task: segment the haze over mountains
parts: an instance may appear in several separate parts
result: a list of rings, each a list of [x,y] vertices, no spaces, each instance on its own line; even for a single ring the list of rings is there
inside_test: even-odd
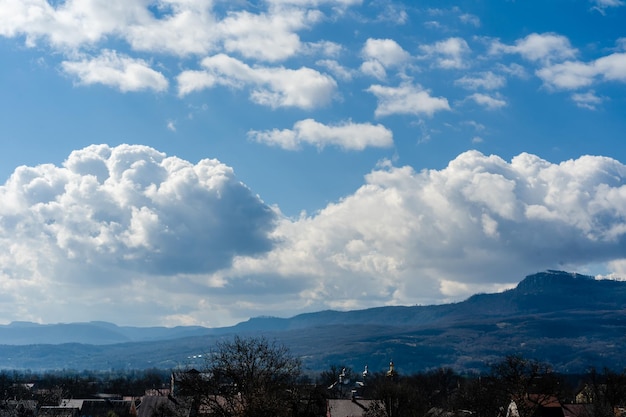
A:
[[[516,354],[550,363],[561,372],[585,372],[589,367],[623,369],[626,363],[622,348],[626,343],[626,282],[597,280],[592,277],[558,271],[548,271],[526,277],[516,288],[498,294],[477,294],[462,302],[436,306],[384,307],[348,312],[324,311],[299,315],[291,318],[258,317],[231,327],[210,329],[201,327],[151,328],[123,327],[103,322],[44,325],[22,322],[0,326],[0,368],[41,370],[48,369],[111,369],[174,368],[182,366],[202,366],[202,355],[208,352],[216,339],[234,335],[261,335],[284,344],[296,355],[302,357],[305,367],[312,372],[323,370],[336,363],[360,370],[366,363],[372,371],[383,370],[393,358],[400,372],[408,373],[442,367],[451,367],[458,371],[484,370],[507,354]]]

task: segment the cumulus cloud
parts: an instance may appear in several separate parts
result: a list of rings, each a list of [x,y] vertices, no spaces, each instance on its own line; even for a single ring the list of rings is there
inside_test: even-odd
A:
[[[520,154],[508,162],[498,157],[470,151],[460,155],[444,169],[416,172],[410,167],[394,167],[388,162],[367,175],[365,184],[352,194],[311,216],[282,221],[276,232],[283,244],[260,258],[239,257],[234,265],[234,275],[265,275],[275,273],[310,283],[297,293],[302,303],[316,309],[341,306],[353,308],[385,304],[407,304],[440,302],[461,299],[475,292],[511,286],[522,276],[542,269],[575,267],[587,264],[622,259],[626,243],[626,188],[623,184],[626,166],[610,158],[589,156],[554,164],[530,154]]]
[[[354,123],[350,121],[336,125],[326,125],[311,119],[306,119],[295,123],[293,129],[262,131],[249,131],[248,136],[257,142],[279,147],[289,150],[297,150],[304,143],[316,146],[320,149],[330,145],[334,145],[347,150],[362,150],[368,147],[389,147],[393,145],[393,133],[381,124],[374,125],[370,123]]]
[[[421,45],[420,49],[426,54],[424,58],[433,59],[435,66],[446,69],[458,69],[465,68],[467,65],[465,58],[471,51],[470,47],[464,39],[457,37],[453,37],[442,41],[437,42],[431,45]]]
[[[27,46],[32,47],[44,44],[65,57],[61,69],[77,79],[81,85],[98,83],[125,91],[147,90],[166,91],[168,82],[164,74],[151,68],[150,57],[163,54],[180,58],[213,55],[223,52],[250,60],[273,62],[282,61],[299,54],[322,54],[335,57],[340,46],[330,41],[302,42],[297,32],[310,29],[331,14],[341,14],[347,8],[361,3],[353,0],[337,1],[290,0],[266,2],[249,10],[233,10],[230,6],[209,1],[196,1],[164,0],[157,2],[146,2],[142,0],[83,1],[71,0],[60,2],[51,2],[44,0],[5,0],[0,9],[0,36],[25,38]],[[280,92],[281,87],[257,89],[253,95],[256,101],[273,106],[302,106],[309,109],[313,105],[296,98],[297,92]],[[312,70],[300,69],[282,73],[288,78],[283,88],[297,90],[294,84],[302,82],[305,88],[320,89],[322,96],[328,87],[312,79]],[[210,84],[207,74],[185,72],[180,77],[197,86]],[[123,45],[129,46],[124,53],[116,52]]]
[[[491,46],[491,53],[514,53],[519,54],[527,60],[549,62],[558,61],[573,58],[577,55],[578,51],[572,47],[568,38],[564,36],[554,33],[533,33],[525,37],[516,41],[514,45],[505,45],[496,40]]]
[[[138,308],[144,308],[152,314],[161,308],[166,315],[176,310],[187,293],[195,298],[221,282],[207,278],[192,279],[230,266],[237,255],[253,256],[269,251],[275,243],[271,235],[276,223],[277,214],[236,178],[231,168],[214,159],[204,159],[194,164],[144,146],[121,145],[116,147],[93,145],[73,152],[61,166],[47,165],[17,168],[5,184],[0,186],[0,262],[3,266],[0,276],[1,286],[14,290],[13,311],[4,312],[5,318],[39,320],[71,320],[72,310],[57,313],[62,303],[71,303],[79,309],[82,302],[97,316],[107,303],[122,315],[109,311],[118,321],[140,320]]]
[[[235,88],[251,87],[250,99],[255,103],[272,107],[294,107],[309,109],[325,105],[330,102],[337,87],[336,81],[331,77],[310,68],[302,67],[296,70],[279,67],[250,66],[243,62],[223,54],[219,54],[214,56],[205,58],[202,63],[204,70],[198,71],[184,71],[178,77],[178,87],[179,95],[183,96],[192,92],[220,85]]]
[[[455,84],[467,89],[472,90],[482,89],[491,90],[502,88],[506,83],[506,79],[502,76],[494,73],[490,71],[486,71],[472,76],[465,76],[455,81]]]
[[[440,97],[432,97],[428,91],[421,88],[420,86],[409,83],[405,83],[397,87],[391,87],[379,85],[372,85],[366,90],[377,97],[378,103],[375,112],[376,117],[387,116],[394,114],[407,114],[432,116],[435,112],[443,110],[451,110],[446,98]]]
[[[590,62],[573,61],[569,61],[544,67],[536,71],[537,76],[542,79],[548,87],[560,89],[576,89],[589,86],[598,81],[626,82],[626,53],[621,52],[617,52],[610,55],[602,57]]]
[[[507,105],[506,101],[498,97],[491,96],[486,94],[479,93],[475,93],[467,97],[473,101],[477,104],[483,106],[489,110],[493,110],[501,108]]]
[[[273,212],[236,179],[232,169],[215,160],[203,160],[195,165],[174,157],[169,157],[149,147],[124,145],[113,148],[103,145],[93,145],[72,153],[62,167],[48,165],[18,168],[0,190],[3,202],[0,215],[1,239],[5,248],[13,241],[23,243],[39,240],[33,249],[42,256],[46,253],[55,253],[58,268],[66,263],[79,262],[98,267],[113,265],[131,269],[144,269],[158,275],[167,275],[185,272],[209,272],[229,265],[233,256],[243,253],[253,254],[269,250],[272,244],[268,237],[274,217]]]
[[[297,31],[307,28],[320,21],[324,14],[315,7],[331,4],[339,11],[360,2],[354,1],[333,2],[327,1],[278,1],[268,2],[268,9],[255,13],[244,11],[230,11],[222,20],[214,10],[214,1],[193,1],[163,0],[154,5],[140,0],[114,0],[109,2],[83,1],[49,2],[45,0],[6,0],[0,12],[0,35],[11,36],[25,35],[28,46],[33,46],[43,40],[55,48],[63,50],[90,47],[109,38],[118,38],[124,40],[136,51],[149,52],[163,52],[176,55],[203,55],[224,47],[226,51],[239,53],[246,57],[272,61],[283,59],[297,53],[301,45]]]
[[[366,176],[362,187],[314,214],[290,219],[269,208],[234,176],[232,169],[216,160],[185,161],[143,146],[117,146],[95,145],[73,152],[62,166],[46,165],[18,168],[0,190],[0,262],[0,281],[9,299],[0,300],[0,309],[7,318],[72,320],[63,304],[69,302],[90,307],[89,311],[119,320],[131,315],[140,321],[143,313],[164,324],[199,323],[215,325],[264,313],[289,315],[306,310],[367,307],[388,304],[430,304],[462,299],[475,292],[508,288],[525,274],[552,268],[573,268],[602,263],[621,271],[626,243],[626,166],[607,157],[587,156],[555,164],[529,154],[520,154],[509,161],[472,151],[461,154],[443,169],[419,171],[385,161]],[[322,138],[333,129],[310,120],[309,127]],[[206,317],[222,317],[215,323]]]
[[[480,27],[481,23],[480,19],[479,17],[472,14],[465,13],[461,15],[460,14],[459,18],[461,22],[471,25],[475,27]]]
[[[620,7],[625,5],[626,3],[624,1],[620,0],[591,0],[594,9],[600,11],[600,13],[605,14],[605,9],[613,7]]]
[[[398,67],[404,65],[410,58],[410,54],[403,49],[398,43],[391,39],[374,39],[370,38],[366,42],[362,50],[362,55],[365,60],[361,67],[361,71],[366,74],[381,79],[385,78],[386,74],[384,69]]]
[[[105,50],[96,58],[86,58],[79,61],[65,61],[60,64],[66,73],[75,77],[81,85],[100,84],[116,88],[123,92],[133,91],[150,90],[161,92],[168,89],[169,83],[163,74],[151,68],[149,64],[143,60],[131,58],[109,50]]]
[[[343,66],[338,62],[334,60],[328,59],[323,60],[316,61],[316,65],[326,68],[327,70],[337,78],[342,80],[349,81],[351,80],[353,75],[353,71]]]
[[[585,93],[574,93],[571,98],[575,102],[578,107],[584,108],[590,110],[596,110],[597,106],[603,103],[604,99],[596,95],[594,91],[589,91]]]
[[[339,8],[343,8],[355,5],[361,4],[363,0],[268,0],[268,4],[269,3],[275,6],[288,6],[293,5],[305,7],[315,7],[323,5],[328,5]]]
[[[40,40],[46,41],[55,48],[64,49],[75,49],[96,44],[110,36],[119,37],[127,41],[135,50],[150,51],[165,51],[177,54],[198,53],[205,53],[212,48],[215,35],[210,2],[182,2],[175,0],[163,0],[159,5],[164,10],[163,18],[157,19],[142,0],[116,0],[109,2],[87,1],[71,1],[50,3],[45,0],[7,0],[3,5],[0,15],[0,32],[6,36],[25,35],[28,46],[33,46]]]
[[[321,19],[321,13],[316,11],[308,11],[300,9],[291,9],[276,13],[255,14],[245,11],[230,13],[219,25],[219,30],[224,36],[224,47],[227,52],[236,52],[247,58],[251,58],[270,61],[279,61],[296,54],[301,47],[300,39],[296,31],[306,27]]]

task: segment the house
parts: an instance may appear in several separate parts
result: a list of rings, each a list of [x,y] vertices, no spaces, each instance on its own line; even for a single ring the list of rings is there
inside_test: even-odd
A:
[[[172,416],[189,417],[191,410],[191,400],[186,398],[175,398],[169,395],[167,396],[143,396],[136,408],[137,412],[137,417],[163,417]]]
[[[375,400],[366,400],[355,398],[351,399],[329,399],[327,402],[327,410],[326,417],[362,417],[367,409],[370,407]]]
[[[595,415],[594,411],[593,404],[581,404],[575,403],[577,404],[563,404],[562,406],[564,417],[592,417]]]
[[[122,400],[110,400],[84,400],[80,412],[80,417],[108,417],[112,411],[119,417],[136,417],[137,415],[134,401]]]
[[[137,417],[137,413],[135,401],[131,400],[88,399],[63,399],[58,406],[42,406],[39,410],[37,417],[108,417],[113,413],[119,417]]]
[[[41,406],[37,414],[38,417],[79,417],[80,409],[76,408],[56,406]]]
[[[506,417],[565,417],[564,414],[563,408],[559,400],[555,396],[536,394],[528,394],[523,399],[511,400],[507,409]],[[523,410],[520,414],[520,409]]]
[[[425,417],[468,417],[474,414],[470,411],[466,410],[462,410],[450,411],[437,407],[433,407],[426,413]]]
[[[34,416],[36,409],[37,405],[37,401],[33,400],[6,400],[0,402],[0,417],[30,417]]]

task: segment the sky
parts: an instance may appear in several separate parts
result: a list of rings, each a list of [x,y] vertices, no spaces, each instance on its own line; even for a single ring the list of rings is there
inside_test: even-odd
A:
[[[626,0],[475,0],[469,1],[299,0],[0,0],[0,322],[23,321],[50,323],[104,320],[123,325],[148,326],[198,325],[221,328],[257,316],[287,317],[327,309],[350,310],[389,305],[428,305],[461,301],[474,294],[509,289],[530,274],[553,268],[621,281],[626,275]]]

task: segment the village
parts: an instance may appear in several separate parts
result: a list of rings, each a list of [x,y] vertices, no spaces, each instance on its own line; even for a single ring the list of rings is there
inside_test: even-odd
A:
[[[291,357],[288,351],[263,339],[235,339],[217,346],[206,366],[199,369],[189,367],[172,371],[152,370],[97,375],[66,372],[42,375],[5,371],[0,374],[0,417],[271,417],[497,417],[624,417],[626,401],[626,372],[591,370],[585,375],[566,375],[554,373],[547,364],[517,356],[509,356],[493,366],[489,374],[459,374],[449,369],[437,369],[410,375],[402,375],[392,360],[388,369],[372,371],[365,365],[362,371],[334,365],[314,377],[301,371],[298,358]]]

